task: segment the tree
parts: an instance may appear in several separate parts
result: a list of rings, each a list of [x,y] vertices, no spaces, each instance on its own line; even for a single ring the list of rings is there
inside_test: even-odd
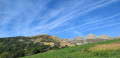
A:
[[[9,56],[10,56],[8,52],[5,52],[1,54],[0,57],[1,58],[9,58]]]
[[[23,49],[18,49],[14,54],[14,56],[15,58],[25,56],[25,53]]]
[[[40,53],[40,51],[36,48],[34,48],[32,52],[34,54]]]

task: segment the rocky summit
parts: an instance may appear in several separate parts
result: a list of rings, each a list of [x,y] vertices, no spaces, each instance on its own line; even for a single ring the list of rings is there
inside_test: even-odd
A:
[[[69,39],[65,39],[66,42],[69,42],[77,45],[81,45],[90,43],[104,41],[114,39],[120,38],[120,36],[116,37],[111,37],[105,34],[103,34],[100,36],[98,36],[94,34],[89,34],[84,37],[78,36],[75,38]],[[63,40],[64,40],[64,39],[63,38]]]

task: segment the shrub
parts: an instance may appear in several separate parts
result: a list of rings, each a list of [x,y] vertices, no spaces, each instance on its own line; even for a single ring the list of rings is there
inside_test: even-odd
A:
[[[90,50],[87,48],[88,47],[84,48],[80,51],[82,52],[85,53],[83,52],[88,52]]]
[[[5,52],[1,54],[0,57],[1,58],[9,58],[9,56],[10,56],[8,52]]]

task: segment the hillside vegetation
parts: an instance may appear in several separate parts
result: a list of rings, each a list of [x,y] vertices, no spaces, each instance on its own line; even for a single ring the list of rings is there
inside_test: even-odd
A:
[[[60,39],[56,36],[44,35],[36,35],[38,36],[26,37],[22,36],[14,37],[0,38],[0,58],[16,58],[25,56],[29,55],[33,55],[34,54],[46,52],[50,50],[54,50],[62,48],[66,48],[61,46],[60,45],[60,41],[61,43],[62,39]]]
[[[24,58],[120,58],[120,45],[119,47],[120,43],[120,39],[115,39],[113,40],[109,40],[101,42],[96,43],[92,43],[78,46],[69,47],[62,49],[56,50],[52,50],[47,52],[34,55],[23,57]]]

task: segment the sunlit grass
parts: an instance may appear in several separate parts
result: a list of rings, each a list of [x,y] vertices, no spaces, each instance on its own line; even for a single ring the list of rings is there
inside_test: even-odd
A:
[[[89,50],[92,51],[96,51],[109,50],[116,50],[120,49],[120,43],[112,43],[114,44],[110,44],[98,45],[95,46],[90,48]]]

